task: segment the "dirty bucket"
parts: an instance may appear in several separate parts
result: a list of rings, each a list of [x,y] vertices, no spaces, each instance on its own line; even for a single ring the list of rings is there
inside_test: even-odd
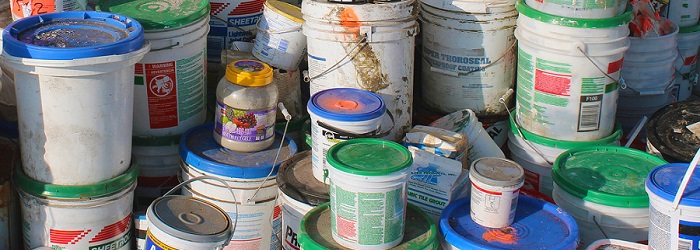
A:
[[[77,11],[32,16],[13,23],[3,32],[3,61],[13,69],[16,84],[23,169],[33,180],[60,185],[86,185],[110,179],[126,171],[130,164],[133,105],[133,66],[149,51],[150,45],[144,42],[142,26],[132,18],[104,12]],[[28,43],[23,42],[34,36],[44,37]],[[69,37],[64,39],[51,39],[62,34]],[[51,46],[66,46],[66,48],[57,48]]]
[[[698,24],[700,13],[700,2],[693,0],[673,0],[669,1],[663,1],[667,3],[665,7],[660,11],[661,15],[667,18],[680,27],[687,27],[694,26]]]
[[[133,235],[131,231],[131,223],[133,194],[139,169],[134,166],[125,172],[111,179],[87,185],[77,186],[58,185],[40,182],[32,179],[19,168],[14,169],[14,181],[17,185],[20,195],[23,223],[24,244],[26,249],[31,249],[42,246],[63,249],[81,249],[104,248],[126,250],[131,249]]]
[[[590,244],[599,239],[610,238],[636,242],[648,239],[649,219],[649,199],[644,189],[644,181],[653,168],[668,163],[657,157],[635,149],[613,146],[591,146],[572,149],[567,151],[558,157],[554,165],[552,176],[554,180],[553,199],[561,208],[570,213],[576,219],[579,229],[581,242],[584,246]]]
[[[643,244],[625,241],[614,239],[602,239],[594,242],[590,245],[586,247],[586,250],[601,250],[614,249],[635,250],[648,250],[649,248],[648,246]]]
[[[482,14],[478,14],[461,11],[449,11],[423,3],[420,12],[422,39],[422,98],[428,107],[444,114],[470,107],[478,116],[507,115],[506,107],[499,102],[499,98],[505,94],[508,89],[515,87],[516,41],[513,35],[518,14],[514,7]]]
[[[211,17],[210,24],[210,29],[207,38],[207,52],[208,70],[214,70],[218,69],[218,65],[221,61],[220,57],[223,51],[231,48],[233,42],[238,41],[250,41],[255,37],[257,30],[256,25],[261,18],[265,0],[210,0],[210,13]]]
[[[41,14],[57,12],[75,11],[86,10],[87,6],[87,0],[10,0],[10,7],[13,20],[18,20],[27,17]]]
[[[700,100],[685,100],[687,101],[673,103],[656,111],[650,118],[648,122],[648,128],[646,132],[647,144],[648,152],[656,155],[672,163],[679,162],[686,163],[690,162],[700,146],[696,135],[690,128],[697,126],[700,121]]]
[[[574,141],[587,141],[601,139],[613,133],[618,89],[618,80],[624,52],[629,46],[628,36],[629,30],[627,24],[632,20],[631,11],[612,18],[591,19],[566,18],[540,12],[520,1],[516,6],[520,14],[515,34],[518,39],[518,60],[516,100],[516,113],[522,127],[534,134],[552,139]]]
[[[190,128],[202,124],[206,117],[206,81],[207,73],[205,69],[206,57],[206,39],[209,21],[209,8],[208,1],[198,0],[172,1],[146,0],[104,0],[97,6],[97,10],[125,15],[136,19],[144,28],[144,37],[151,45],[151,49],[135,67],[134,96],[134,115],[133,136],[163,136],[180,135]]]
[[[146,209],[151,202],[164,194],[179,183],[177,175],[180,171],[179,163],[180,159],[178,148],[180,136],[159,137],[140,137],[134,136],[132,139],[132,154],[134,161],[138,163],[140,170],[137,187],[135,193],[136,207]]]
[[[413,0],[405,0],[390,2],[339,5],[325,0],[312,0],[302,2],[302,11],[305,22],[302,29],[307,38],[309,77],[311,96],[322,90],[333,88],[350,88],[363,89],[379,94],[383,99],[389,112],[393,114],[396,124],[385,139],[399,141],[412,126],[413,84],[415,35],[419,32],[416,20],[418,13],[418,2]],[[388,128],[392,125],[385,121],[381,125]]]
[[[429,124],[429,126],[441,128],[456,132],[465,133],[467,137],[469,148],[466,153],[467,160],[463,161],[467,163],[463,166],[470,166],[474,160],[484,157],[496,157],[505,158],[504,154],[499,147],[486,131],[483,126],[472,110],[464,109],[449,114],[438,119]]]
[[[255,57],[264,62],[274,67],[282,69],[295,71],[299,69],[299,64],[306,52],[306,37],[301,33],[303,21],[300,8],[291,4],[276,0],[265,1],[263,14],[258,24],[258,32],[256,36],[252,52]]]
[[[22,245],[21,236],[21,228],[19,200],[10,176],[13,168],[19,164],[20,158],[19,146],[13,141],[8,138],[0,136],[0,162],[0,172],[4,174],[0,178],[0,249],[20,249]]]
[[[525,0],[525,3],[534,9],[545,13],[564,17],[588,19],[599,19],[616,17],[623,14],[627,8],[628,1],[624,0],[613,0],[591,1],[568,1],[546,0]]]
[[[408,168],[412,163],[411,153],[403,146],[395,142],[378,139],[366,138],[361,138],[338,143],[328,150],[327,159],[329,164],[328,175],[330,186],[330,201],[332,238],[342,246],[355,249],[384,249],[396,246],[401,242],[404,236],[403,228],[405,223],[406,191]],[[368,220],[357,219],[369,216],[374,219]]]
[[[521,194],[517,199],[517,208],[514,223],[510,226],[503,228],[488,228],[475,223],[470,217],[470,198],[464,198],[451,203],[442,214],[439,226],[441,235],[444,240],[440,245],[445,249],[512,249],[516,248],[523,249],[575,249],[578,244],[578,229],[577,224],[573,217],[555,205],[546,201],[526,196]]]
[[[471,182],[471,194],[470,213],[473,221],[482,226],[494,228],[499,228],[506,227],[513,223],[517,207],[517,202],[519,191],[523,184],[524,180],[524,171],[522,167],[513,161],[501,158],[488,157],[478,159],[472,163],[469,173],[469,178]]]
[[[675,70],[674,66],[678,53],[676,41],[679,28],[674,25],[674,32],[666,35],[654,37],[629,37],[630,43],[630,47],[625,53],[622,68],[620,72],[620,76],[624,81],[624,85],[619,86],[624,89],[628,89],[643,95],[657,95],[673,87],[674,75]]]
[[[675,94],[680,102],[681,101],[688,99],[692,93],[693,87],[697,85],[698,75],[696,71],[698,50],[700,46],[700,25],[695,25],[695,26],[684,28],[686,27],[679,28],[679,32],[677,36],[677,43],[679,55],[675,63],[675,69],[676,69],[674,86],[678,90]]]

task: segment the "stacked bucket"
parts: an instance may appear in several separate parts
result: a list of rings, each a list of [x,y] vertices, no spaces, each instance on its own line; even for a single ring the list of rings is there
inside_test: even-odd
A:
[[[700,2],[696,1],[680,0],[672,1],[662,8],[661,15],[678,25],[679,29],[677,36],[678,56],[675,62],[675,71],[674,94],[680,102],[691,97],[691,92],[696,96],[700,96],[700,88],[697,87],[698,78],[697,63],[698,47],[700,47],[700,12]]]

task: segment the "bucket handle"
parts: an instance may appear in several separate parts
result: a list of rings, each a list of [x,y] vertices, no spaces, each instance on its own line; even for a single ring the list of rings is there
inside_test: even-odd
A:
[[[285,138],[286,136],[289,123],[291,121],[292,117],[282,102],[278,102],[278,108],[283,114],[286,121],[280,144],[278,148],[270,171],[263,181],[261,181],[254,194],[245,202],[249,204],[255,202],[254,200],[263,186],[265,182],[267,182],[270,178],[275,169],[278,162],[282,147],[283,147]]]
[[[596,62],[594,62],[590,56],[581,48],[581,45],[576,45],[576,49],[582,53],[598,70],[608,78],[619,85],[623,89],[627,87],[627,85],[625,85],[624,81],[621,77],[617,80],[611,76],[606,72],[601,69]]]
[[[395,121],[393,115],[388,109],[385,114],[388,116],[391,122],[391,127],[385,131],[381,133],[381,125],[375,130],[368,132],[360,134],[338,128],[326,123],[320,122],[322,121],[317,121],[318,126],[332,131],[342,136],[353,138],[381,138],[387,136],[395,126]]]
[[[697,166],[697,165],[700,160],[700,149],[698,149],[698,150],[694,156],[694,157],[690,163],[688,168],[682,180],[678,190],[675,195],[675,197],[672,206],[673,211],[676,211],[677,209],[683,194],[692,175]]]
[[[466,72],[452,71],[447,70],[438,68],[433,65],[430,61],[431,60],[425,60],[430,66],[430,71],[433,72],[441,73],[457,77],[461,75],[468,75],[485,69],[493,65],[494,65],[504,58],[510,52],[516,47],[518,41],[514,41],[509,47],[509,48],[502,53],[497,59],[490,63],[479,67],[475,69]]]
[[[621,82],[620,88],[623,89],[628,89],[637,93],[641,95],[641,96],[648,95],[652,95],[657,94],[658,91],[652,91],[638,90],[633,88],[626,84],[623,77],[620,77],[620,84]],[[662,91],[660,92],[664,92],[672,88],[673,88],[673,84],[675,80],[675,75],[673,75],[670,80],[666,83],[666,85]]]
[[[553,165],[553,162],[549,161],[542,152],[537,149],[530,141],[525,138],[521,130],[522,128],[516,118],[512,116],[512,115],[509,108],[508,108],[506,100],[513,94],[514,90],[510,87],[505,94],[499,98],[499,102],[503,104],[508,114],[508,117],[511,122],[511,123],[515,125],[516,130],[525,143],[543,159],[547,164],[552,165]]]

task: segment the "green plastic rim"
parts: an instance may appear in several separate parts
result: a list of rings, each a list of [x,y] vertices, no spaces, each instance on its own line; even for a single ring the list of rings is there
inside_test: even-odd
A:
[[[700,31],[700,24],[696,25],[687,27],[679,27],[679,33],[683,34],[688,33],[692,33]]]
[[[314,241],[311,237],[305,226],[312,217],[316,217],[318,213],[327,209],[330,209],[330,202],[326,202],[317,206],[306,213],[302,218],[300,222],[300,231],[298,235],[298,240],[301,247],[302,245],[304,249],[314,250],[317,249],[329,249]]]
[[[139,174],[139,167],[134,163],[129,169],[122,174],[111,179],[88,185],[73,186],[65,185],[55,185],[38,181],[32,179],[23,172],[22,168],[18,165],[14,172],[14,182],[18,188],[25,192],[35,196],[48,198],[63,199],[87,199],[106,196],[116,193],[134,184]]]
[[[368,176],[381,176],[390,174],[405,169],[412,165],[413,161],[410,151],[405,147],[395,142],[373,138],[360,138],[341,142],[330,147],[327,153],[327,161],[331,167],[343,172],[357,175]],[[389,165],[385,164],[399,156],[394,154],[400,154],[404,156],[405,160]]]
[[[554,148],[565,149],[571,149],[580,147],[595,146],[601,146],[610,145],[614,142],[620,140],[622,137],[623,130],[622,129],[621,123],[617,122],[615,126],[614,132],[610,135],[601,139],[592,141],[573,141],[557,140],[545,137],[540,136],[530,132],[521,127],[520,128],[520,132],[522,132],[522,137],[521,137],[515,124],[514,123],[514,119],[509,119],[510,127],[512,133],[517,137],[523,138],[526,140],[537,144]],[[515,111],[512,112],[512,117],[516,117],[515,115]]]
[[[149,146],[153,147],[160,146],[168,146],[179,145],[181,139],[181,135],[175,135],[171,136],[155,137],[135,136],[132,136],[132,146]]]
[[[522,0],[518,0],[516,3],[516,9],[521,14],[530,18],[546,23],[562,26],[577,28],[608,28],[626,25],[633,20],[631,8],[628,4],[627,10],[622,14],[618,16],[610,18],[591,19],[563,17],[542,12],[530,7]]]
[[[210,7],[208,0],[185,0],[176,8],[169,4],[173,1],[153,0],[100,0],[95,10],[109,12],[128,16],[137,20],[143,26],[144,30],[148,31],[170,29],[188,26],[209,15]],[[161,12],[160,8],[166,8],[167,10]]]

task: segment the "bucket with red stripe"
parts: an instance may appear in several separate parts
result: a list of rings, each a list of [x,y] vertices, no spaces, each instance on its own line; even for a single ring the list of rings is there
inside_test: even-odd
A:
[[[177,176],[180,171],[180,161],[179,148],[180,134],[175,136],[157,137],[146,137],[132,136],[132,158],[139,164],[140,170],[137,187],[135,191],[136,206],[137,210],[145,209],[150,205],[152,201],[161,196],[179,183]]]
[[[222,51],[226,49],[230,49],[234,41],[250,41],[255,37],[257,29],[257,23],[261,17],[265,0],[210,0],[210,8],[211,19],[209,23],[210,29],[207,39],[207,57],[211,67],[220,64]]]
[[[472,187],[471,192],[470,214],[473,221],[482,226],[493,228],[500,228],[510,226],[513,222],[515,214],[519,192],[524,182],[524,170],[520,165],[513,161],[501,158],[489,157],[484,157],[478,159],[472,163],[469,175]]]

